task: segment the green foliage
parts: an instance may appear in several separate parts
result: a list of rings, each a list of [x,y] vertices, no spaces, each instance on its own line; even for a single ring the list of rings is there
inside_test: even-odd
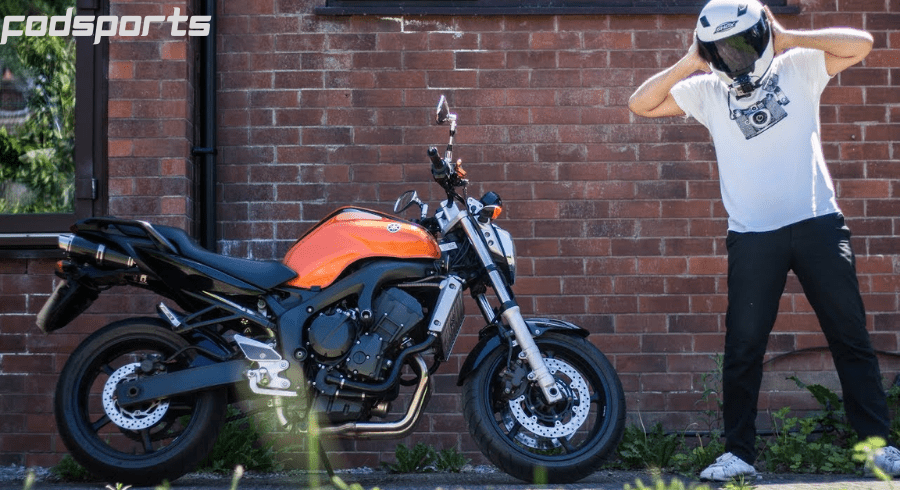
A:
[[[434,470],[434,461],[436,452],[433,448],[420,442],[411,448],[403,444],[398,444],[395,453],[397,462],[394,464],[382,463],[387,469],[393,473],[416,473]]]
[[[799,387],[807,389],[822,406],[822,411],[805,418],[789,417],[790,407],[784,407],[773,415],[776,435],[772,441],[765,446],[762,456],[769,471],[785,471],[807,473],[852,473],[855,469],[850,450],[857,438],[854,432],[846,421],[843,404],[837,395],[821,385],[806,385],[795,377],[791,377]]]
[[[458,473],[471,461],[468,459],[455,448],[448,448],[437,451],[435,461],[435,465],[439,471],[442,471]]]
[[[890,481],[891,477],[874,464],[874,460],[879,450],[886,446],[886,441],[879,437],[871,437],[863,441],[859,442],[853,446],[853,460],[863,463],[867,471],[871,471],[876,477],[883,481]]]
[[[645,485],[641,479],[636,479],[634,488],[629,484],[624,484],[624,490],[710,490],[710,487],[704,484],[693,484],[686,486],[680,479],[673,479],[667,482],[658,474],[655,474],[651,482],[650,486]]]
[[[622,440],[618,448],[618,456],[620,461],[626,469],[653,468],[664,469],[670,467],[677,450],[681,448],[684,439],[678,435],[664,433],[661,423],[657,423],[647,432],[643,426],[639,427],[634,425],[626,427]]]
[[[683,447],[682,451],[674,455],[672,459],[673,467],[677,472],[685,474],[694,474],[715,462],[716,459],[725,452],[725,446],[723,442],[719,431],[715,430],[707,437],[697,437],[697,445],[689,450],[686,443]]]
[[[895,379],[894,383],[887,392],[887,403],[891,413],[890,438],[894,441],[900,441],[900,387]]]
[[[340,477],[334,476],[331,480],[333,485],[340,490],[365,490],[359,483],[346,484]],[[379,487],[375,487],[371,490],[379,490]]]
[[[0,129],[0,184],[16,183],[23,185],[26,190],[13,197],[8,192],[0,198],[0,213],[33,213],[64,212],[73,210],[74,182],[75,44],[73,39],[53,36],[34,37],[25,36],[18,39],[15,45],[16,58],[21,67],[18,76],[34,81],[27,95],[28,119],[11,134]]]
[[[276,448],[274,442],[265,439],[262,435],[271,432],[275,423],[268,420],[258,420],[245,416],[240,410],[233,406],[229,406],[227,413],[229,420],[224,426],[211,452],[204,461],[200,463],[199,471],[227,474],[233,472],[238,465],[244,469],[256,471],[279,471],[283,469],[283,465],[278,459],[278,455],[286,450]]]
[[[395,451],[396,464],[382,463],[391,473],[416,473],[433,471],[452,472],[460,472],[470,460],[463,455],[455,448],[450,448],[439,450],[420,442],[411,448],[399,443]]]
[[[97,480],[89,471],[67,454],[62,458],[58,464],[50,469],[50,473],[56,478],[62,481],[69,482],[91,482]]]

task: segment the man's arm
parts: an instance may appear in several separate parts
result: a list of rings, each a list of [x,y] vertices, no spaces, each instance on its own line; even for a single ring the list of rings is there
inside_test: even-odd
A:
[[[765,9],[773,30],[775,52],[780,53],[791,48],[798,47],[822,50],[825,54],[826,68],[829,76],[833,76],[865,58],[871,50],[873,43],[873,38],[868,32],[851,28],[829,28],[805,31],[785,29],[774,17],[766,5]]]
[[[692,45],[687,54],[674,65],[658,73],[647,80],[633,93],[629,100],[629,109],[636,114],[645,117],[664,117],[685,115],[684,111],[678,106],[670,92],[671,88],[677,83],[698,71],[710,72],[707,64],[699,55],[695,37]]]

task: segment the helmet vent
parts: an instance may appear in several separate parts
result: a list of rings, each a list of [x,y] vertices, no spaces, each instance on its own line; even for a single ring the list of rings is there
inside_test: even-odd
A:
[[[699,20],[702,26],[705,27],[710,27],[710,24],[706,17],[707,16],[701,16]]]
[[[748,9],[748,5],[746,4],[740,4],[738,7],[737,12],[737,16],[739,17],[747,13]]]

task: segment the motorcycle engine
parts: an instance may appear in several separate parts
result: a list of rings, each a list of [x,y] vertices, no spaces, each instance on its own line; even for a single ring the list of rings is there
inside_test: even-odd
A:
[[[322,313],[313,319],[307,334],[307,346],[316,366],[312,379],[316,379],[319,393],[316,400],[316,405],[320,413],[325,413],[334,422],[358,420],[365,407],[360,397],[340,398],[334,385],[328,386],[324,381],[325,375],[337,372],[348,378],[366,382],[380,382],[390,370],[401,345],[410,331],[425,319],[422,306],[413,296],[398,288],[391,288],[382,292],[373,303],[373,315],[368,327],[362,323],[356,310],[338,308]]]

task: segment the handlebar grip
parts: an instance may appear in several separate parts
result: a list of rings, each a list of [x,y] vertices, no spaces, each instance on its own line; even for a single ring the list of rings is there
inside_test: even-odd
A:
[[[430,147],[427,153],[432,163],[432,167],[434,171],[441,171],[445,168],[445,164],[442,158],[440,157],[438,149],[434,147]]]

